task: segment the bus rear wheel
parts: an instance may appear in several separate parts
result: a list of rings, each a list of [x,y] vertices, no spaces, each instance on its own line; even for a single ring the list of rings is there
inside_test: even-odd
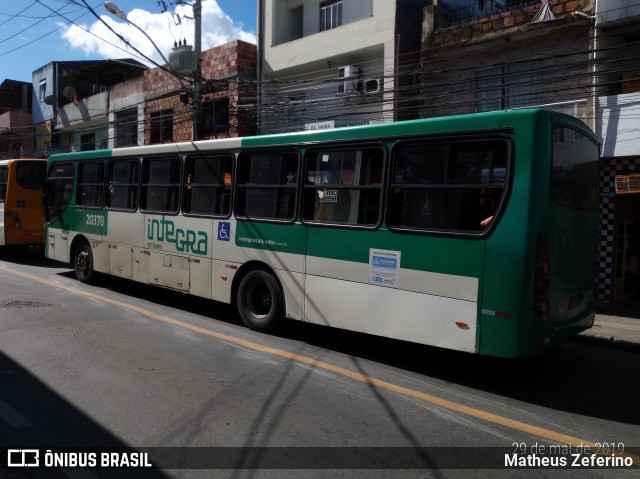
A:
[[[74,261],[74,267],[76,276],[79,281],[89,284],[95,281],[96,273],[94,269],[92,250],[88,243],[83,241],[83,242],[79,244],[76,250]]]
[[[278,328],[283,320],[284,305],[282,293],[277,279],[267,271],[261,270],[253,270],[243,277],[239,285],[236,302],[238,312],[245,325],[251,329],[263,332],[270,332]]]

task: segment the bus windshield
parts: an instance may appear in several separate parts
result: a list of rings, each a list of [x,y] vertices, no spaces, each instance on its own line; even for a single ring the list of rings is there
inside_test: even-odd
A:
[[[582,133],[575,129],[560,125],[555,125],[553,131],[552,173],[551,182],[551,197],[558,204],[572,208],[595,210],[599,205],[598,189],[599,183],[599,146]]]

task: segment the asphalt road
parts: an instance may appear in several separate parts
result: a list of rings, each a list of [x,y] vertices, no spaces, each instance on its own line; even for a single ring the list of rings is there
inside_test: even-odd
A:
[[[624,468],[611,471],[589,467],[561,469],[484,469],[495,464],[503,465],[505,453],[523,447],[530,456],[532,448],[542,445],[621,445],[637,466],[640,462],[640,391],[637,387],[639,354],[570,341],[540,357],[515,360],[486,358],[291,322],[279,335],[265,335],[244,329],[228,306],[124,280],[103,277],[94,287],[80,284],[65,265],[44,260],[34,249],[0,250],[0,447],[72,448],[101,447],[148,451],[160,470],[144,471],[72,468],[0,470],[7,477],[515,477],[635,477],[638,471]],[[225,457],[216,464],[216,453]]]

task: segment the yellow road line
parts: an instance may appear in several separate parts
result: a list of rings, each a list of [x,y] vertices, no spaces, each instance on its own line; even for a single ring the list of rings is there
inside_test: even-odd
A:
[[[73,294],[92,298],[142,315],[152,319],[257,351],[286,358],[295,361],[311,365],[331,372],[393,392],[418,399],[441,407],[459,413],[556,442],[574,447],[581,446],[588,446],[593,450],[597,450],[599,445],[594,442],[585,440],[508,418],[479,409],[467,406],[429,394],[384,381],[341,367],[305,356],[228,335],[173,319],[146,309],[57,282],[45,279],[1,265],[0,269],[23,277],[36,282],[63,290]],[[640,456],[622,453],[615,456],[629,457],[633,459],[634,465],[640,466]]]

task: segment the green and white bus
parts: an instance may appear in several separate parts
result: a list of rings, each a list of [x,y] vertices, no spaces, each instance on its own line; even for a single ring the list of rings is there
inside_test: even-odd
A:
[[[533,355],[592,326],[599,228],[599,146],[589,127],[573,117],[538,109],[484,113],[310,132],[146,146],[53,155],[49,160],[46,188],[46,256],[72,264],[80,281],[91,282],[97,273],[106,273],[234,305],[247,327],[270,332],[286,318],[461,351],[506,357]]]

